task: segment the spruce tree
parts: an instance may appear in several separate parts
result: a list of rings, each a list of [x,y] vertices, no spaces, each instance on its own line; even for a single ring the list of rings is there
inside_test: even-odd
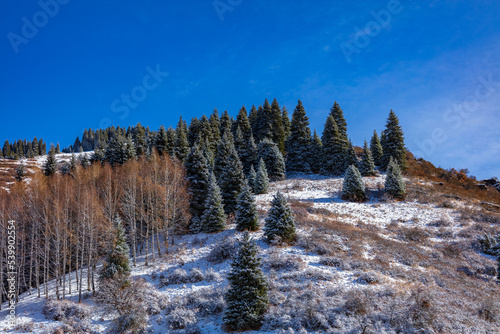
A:
[[[212,133],[213,139],[215,142],[219,142],[221,138],[220,127],[220,120],[218,112],[219,111],[215,108],[210,116],[209,121]]]
[[[244,143],[240,149],[241,150],[240,155],[243,166],[243,167],[245,174],[249,173],[251,167],[255,165],[257,163],[258,155],[258,150],[256,145],[252,134],[250,133],[249,139]]]
[[[316,130],[314,130],[314,133],[312,139],[311,149],[310,160],[310,165],[313,173],[318,173],[321,167],[322,163],[322,142],[320,138],[317,134]]]
[[[230,135],[232,136],[231,130],[232,128],[232,120],[227,111],[228,110],[225,110],[221,117],[220,122],[220,129],[219,127],[220,133],[220,138],[222,138],[226,132],[228,136]]]
[[[243,105],[241,109],[240,109],[236,119],[237,126],[239,127],[242,133],[242,135],[245,141],[249,141],[251,134],[252,136],[252,130],[249,119],[248,118],[246,109]]]
[[[340,107],[338,103],[335,101],[333,106],[332,106],[330,110],[330,114],[334,119],[337,125],[340,137],[342,140],[346,141],[348,140],[347,133],[347,123],[344,117],[343,111]]]
[[[47,156],[47,159],[43,167],[43,173],[44,175],[49,177],[55,174],[57,169],[57,164],[55,156],[55,150],[52,146]]]
[[[345,171],[345,154],[348,143],[343,140],[340,136],[337,125],[332,115],[329,115],[325,123],[322,138],[322,164],[320,170],[321,173],[325,175],[330,175],[341,176]]]
[[[396,198],[404,199],[406,193],[406,189],[405,182],[402,177],[401,170],[396,160],[391,157],[388,165],[386,173],[385,188],[385,192],[391,195]]]
[[[26,175],[26,166],[23,161],[17,166],[16,171],[16,175],[15,177],[16,181],[21,182],[24,178]]]
[[[287,171],[294,172],[302,172],[307,173],[311,172],[311,167],[309,163],[309,159],[311,147],[311,132],[309,126],[309,121],[301,101],[299,100],[297,105],[292,115],[290,135],[287,141],[286,149],[287,153],[287,158],[286,165]]]
[[[270,179],[273,180],[281,180],[285,178],[285,164],[283,156],[279,150],[278,145],[270,140],[266,138],[259,143],[258,152],[259,159],[263,159]]]
[[[202,232],[210,233],[223,231],[225,229],[227,217],[224,211],[224,206],[222,202],[222,198],[221,191],[214,176],[213,171],[210,175],[210,180],[207,197],[204,204],[205,210],[201,219]]]
[[[344,167],[346,170],[349,166],[353,165],[357,167],[358,169],[359,163],[359,162],[355,151],[351,141],[349,140],[348,144],[348,148],[345,152],[346,155],[344,159]]]
[[[393,157],[399,166],[401,170],[405,170],[407,165],[406,164],[406,150],[404,140],[404,135],[398,119],[394,112],[391,110],[386,124],[386,128],[383,133],[384,137],[382,145],[383,150],[382,163],[382,169],[386,170],[390,161],[390,158]]]
[[[258,142],[259,142],[265,139],[269,139],[273,141],[274,136],[273,131],[273,115],[270,103],[266,98],[263,106],[259,106],[257,113],[257,117],[255,121],[256,123],[254,131],[254,136]]]
[[[214,164],[214,172],[218,183],[221,189],[224,202],[224,206],[226,213],[233,213],[236,208],[237,197],[240,193],[243,187],[245,179],[241,162],[235,149],[231,133],[224,133],[224,134],[218,146]]]
[[[188,128],[187,135],[189,146],[192,147],[194,146],[198,139],[199,133],[199,129],[200,121],[195,116],[191,121]]]
[[[251,188],[254,193],[256,193],[255,188],[256,177],[256,173],[254,168],[252,164],[248,176],[248,184]]]
[[[358,169],[354,164],[348,167],[344,177],[342,190],[341,193],[341,198],[345,200],[353,201],[357,201],[359,202],[365,200],[366,196],[365,191],[365,187],[360,173]]]
[[[186,128],[184,121],[182,119],[182,115],[175,130],[175,134],[174,153],[175,157],[182,161],[184,161],[187,156],[189,152],[189,144],[187,139]]]
[[[370,149],[373,157],[374,163],[377,166],[381,166],[382,164],[383,150],[380,140],[376,131],[375,129],[374,133],[370,141]]]
[[[249,113],[248,118],[251,126],[252,132],[255,140],[257,132],[257,127],[258,111],[254,104]]]
[[[263,159],[261,158],[258,165],[258,170],[255,177],[255,181],[253,183],[253,189],[255,194],[264,194],[268,192],[269,184],[269,179],[267,170]]]
[[[135,127],[132,132],[132,136],[134,144],[135,149],[137,156],[141,156],[145,154],[146,152],[147,147],[146,134],[145,128],[140,124],[142,123],[138,123]]]
[[[246,184],[243,189],[238,198],[235,217],[236,223],[236,229],[239,231],[249,230],[250,231],[255,231],[259,229],[258,220],[257,208],[255,202],[254,196],[252,195],[250,187]]]
[[[290,134],[290,129],[291,125],[290,120],[287,109],[285,106],[283,106],[282,111],[282,117],[283,127],[285,138],[285,144]]]
[[[81,155],[80,154],[79,159],[80,165],[84,168],[86,168],[90,166],[91,164],[91,162],[88,157],[87,153],[85,153]]]
[[[168,154],[167,149],[168,151],[169,141],[165,127],[161,125],[155,137],[155,146],[157,151],[160,155],[167,154]]]
[[[46,143],[42,140],[44,139],[40,139],[39,144],[39,154],[37,155],[43,155],[47,154]]]
[[[211,127],[209,119],[204,115],[203,115],[200,120],[199,127],[198,141],[200,144],[204,142],[211,153],[215,153],[218,143],[219,142],[215,141],[214,134],[212,131],[212,127]]]
[[[265,221],[264,234],[268,241],[269,242],[283,242],[289,244],[295,240],[296,234],[295,224],[292,211],[286,199],[282,193],[278,192],[274,197],[271,203],[271,208]]]
[[[227,306],[223,318],[224,323],[231,329],[240,331],[259,328],[260,322],[260,317],[266,310],[269,302],[267,294],[267,283],[265,278],[261,269],[261,258],[258,257],[259,250],[256,244],[250,237],[248,232],[245,232],[239,246],[239,249],[231,265],[231,270],[228,276],[229,284],[229,289],[225,296]]]
[[[282,154],[285,154],[285,134],[284,130],[283,125],[282,115],[280,107],[276,99],[275,98],[271,104],[271,122],[272,140],[277,144],[279,149]]]
[[[360,172],[362,176],[374,176],[376,175],[374,162],[372,156],[371,150],[368,147],[367,141],[365,140],[363,148],[363,154],[362,159],[360,165]]]
[[[37,137],[34,137],[33,141],[32,142],[32,148],[34,156],[38,156],[39,154],[39,143]]]
[[[61,153],[60,149],[60,145],[58,142],[55,148],[55,153],[57,154]]]
[[[5,158],[9,158],[11,154],[11,152],[10,145],[8,140],[5,140],[2,150],[3,155]]]
[[[176,137],[176,130],[175,130],[171,127],[169,127],[166,132],[167,134],[167,145],[164,152],[172,157],[174,156],[175,145]]]
[[[118,214],[117,214],[114,220],[115,234],[111,249],[108,252],[104,264],[99,273],[99,280],[102,281],[108,279],[123,279],[125,284],[129,283],[130,274],[131,270],[130,266],[129,247],[126,241],[125,231],[121,219]]]
[[[191,149],[185,161],[186,172],[186,176],[189,182],[188,191],[191,194],[190,209],[191,216],[189,224],[189,230],[193,233],[197,233],[201,232],[201,218],[205,210],[205,201],[206,195],[209,191],[210,175],[208,163],[205,156],[198,145],[194,145]]]

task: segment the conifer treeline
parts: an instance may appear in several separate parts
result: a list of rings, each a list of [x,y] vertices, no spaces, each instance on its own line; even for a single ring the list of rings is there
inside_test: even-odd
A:
[[[149,155],[154,147],[161,154],[166,153],[184,161],[193,147],[198,145],[213,170],[219,144],[226,133],[226,153],[229,153],[227,145],[233,146],[242,165],[244,174],[248,176],[252,165],[256,171],[260,157],[264,160],[270,179],[284,179],[285,172],[311,172],[341,176],[352,163],[357,166],[359,162],[347,133],[347,125],[343,111],[338,103],[334,103],[326,120],[321,137],[315,131],[311,133],[308,117],[300,99],[294,110],[290,121],[286,107],[281,108],[275,98],[270,104],[267,99],[258,107],[252,106],[250,112],[243,106],[234,120],[226,111],[220,116],[216,108],[208,118],[205,114],[200,118],[193,118],[189,124],[181,116],[176,128],[166,128],[162,125],[157,131],[151,131],[148,127],[144,128],[139,122],[135,127],[121,128],[110,127],[102,130],[85,129],[81,142],[78,136],[73,145],[64,149],[63,152],[95,151],[92,160],[114,164],[122,164],[134,156]],[[392,155],[402,169],[406,169],[406,151],[403,134],[398,118],[391,109],[386,127],[379,137],[375,130],[370,142],[370,149],[374,165],[386,169]]]
[[[10,144],[8,140],[5,141],[1,151],[0,152],[0,158],[14,159],[16,160],[24,157],[27,158],[32,158],[36,156],[43,155],[47,153],[46,143],[42,139],[38,140],[36,136],[32,141],[23,140],[19,139]],[[59,144],[57,144],[57,148],[59,148]]]
[[[183,164],[166,155],[160,156],[153,151],[150,156],[132,160],[121,166],[112,167],[108,164],[95,164],[84,167],[73,162],[66,173],[35,173],[29,184],[19,182],[12,186],[10,193],[0,195],[0,238],[7,241],[7,225],[9,220],[15,220],[17,242],[15,251],[17,275],[16,280],[17,294],[27,291],[48,298],[65,298],[66,293],[71,293],[71,284],[76,282],[80,299],[85,291],[95,291],[96,265],[109,248],[113,221],[118,215],[123,222],[134,266],[139,253],[146,256],[146,263],[153,261],[166,249],[174,234],[184,233],[187,229],[189,201]],[[5,302],[7,287],[7,272],[12,271],[7,268],[7,242],[0,244],[0,268],[1,300]],[[54,279],[56,291],[49,289],[46,283]]]

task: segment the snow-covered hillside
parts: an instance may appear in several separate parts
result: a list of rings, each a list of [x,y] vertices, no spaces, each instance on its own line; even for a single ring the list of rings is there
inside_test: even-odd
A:
[[[477,203],[442,196],[442,202],[426,203],[411,195],[430,190],[429,186],[412,179],[407,180],[409,195],[406,201],[400,202],[387,199],[382,192],[385,176],[364,178],[370,200],[363,203],[346,202],[340,199],[342,179],[303,174],[284,181],[272,183],[268,194],[256,196],[262,228],[273,195],[279,190],[287,196],[295,215],[298,235],[295,245],[286,247],[270,245],[264,241],[262,230],[251,234],[260,248],[264,272],[268,280],[270,304],[261,329],[252,333],[435,333],[500,333],[500,310],[496,302],[499,291],[495,282],[495,260],[477,250],[477,234],[497,228],[496,216],[481,211]],[[222,315],[231,255],[235,253],[237,241],[241,235],[232,223],[225,231],[215,234],[186,235],[178,238],[169,253],[145,266],[144,253],[132,271],[133,278],[142,278],[149,283],[152,297],[148,308],[150,333],[223,333]],[[24,329],[38,333],[54,332],[70,320],[62,316],[60,321],[47,319],[42,310],[46,301],[34,292],[21,295],[17,306],[18,324],[16,331],[8,327],[5,302],[0,313],[0,330],[10,333],[21,333]],[[91,292],[86,291],[83,307],[87,313],[79,325],[95,332],[105,332],[116,315],[107,313],[93,300]],[[75,278],[72,273],[72,294],[66,293],[68,300],[77,301]],[[55,299],[55,285],[52,281],[49,294]]]

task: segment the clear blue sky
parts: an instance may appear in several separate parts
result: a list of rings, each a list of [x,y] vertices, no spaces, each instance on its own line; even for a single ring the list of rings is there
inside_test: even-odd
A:
[[[210,113],[215,108],[235,116],[243,104],[248,108],[274,98],[292,112],[298,99],[302,100],[313,127],[321,133],[327,113],[335,100],[342,106],[348,123],[348,132],[355,145],[362,145],[364,138],[369,139],[374,129],[382,130],[390,109],[398,114],[406,136],[406,144],[410,150],[442,167],[468,168],[477,177],[500,176],[500,22],[500,3],[496,1],[330,1],[192,0],[188,1],[146,0],[141,1],[51,0],[34,1],[2,0],[0,4],[0,109],[2,114],[1,143],[6,139],[42,137],[47,141],[67,146],[86,128],[111,124],[125,126],[141,123],[155,130],[161,125],[175,125],[180,115],[189,121],[192,117]],[[127,102],[121,95],[133,95]]]

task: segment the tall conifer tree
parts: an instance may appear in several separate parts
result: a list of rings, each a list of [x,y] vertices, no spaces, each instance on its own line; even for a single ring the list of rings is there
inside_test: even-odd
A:
[[[388,167],[391,157],[393,157],[399,166],[401,170],[405,170],[407,166],[406,161],[406,150],[404,140],[404,135],[401,127],[399,124],[399,119],[391,109],[386,125],[386,128],[383,132],[384,138],[382,145],[383,150],[382,165],[382,169],[384,170]]]
[[[309,163],[309,158],[311,146],[311,132],[309,126],[309,121],[301,101],[299,100],[297,105],[292,115],[291,128],[291,132],[286,144],[287,158],[286,165],[287,171],[296,172],[304,172],[306,173],[311,172],[311,167]]]
[[[377,166],[382,166],[383,150],[380,140],[380,139],[376,131],[374,129],[374,133],[370,141],[370,149],[373,157],[374,163]]]

